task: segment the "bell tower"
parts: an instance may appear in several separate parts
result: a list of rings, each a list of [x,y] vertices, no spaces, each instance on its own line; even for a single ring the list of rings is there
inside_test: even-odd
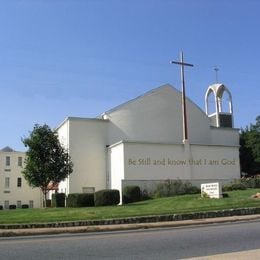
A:
[[[205,108],[207,116],[209,117],[211,121],[211,125],[217,127],[222,127],[233,128],[234,124],[233,117],[233,110],[232,97],[231,93],[228,89],[224,84],[220,84],[216,84],[210,85],[207,90],[205,96]]]

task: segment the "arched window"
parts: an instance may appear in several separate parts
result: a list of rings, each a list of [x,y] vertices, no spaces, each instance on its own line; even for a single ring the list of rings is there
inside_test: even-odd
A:
[[[206,113],[211,120],[212,125],[218,127],[233,127],[233,116],[232,97],[230,92],[227,88],[227,87],[222,84],[214,84],[210,86],[209,87],[205,96],[205,105]]]

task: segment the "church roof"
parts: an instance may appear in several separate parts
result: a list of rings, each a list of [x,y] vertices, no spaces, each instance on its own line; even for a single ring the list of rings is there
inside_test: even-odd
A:
[[[136,101],[137,100],[146,96],[148,96],[156,92],[159,92],[163,90],[164,89],[169,89],[174,90],[178,92],[181,92],[169,84],[165,84],[161,86],[153,89],[135,98],[121,104],[103,113],[102,116],[103,117],[107,114],[109,114],[115,111],[120,109],[125,106]]]
[[[15,150],[14,150],[8,146],[7,146],[2,149],[0,150],[3,152],[15,152]]]
[[[135,98],[121,104],[105,112],[99,117],[98,118],[106,119],[106,115],[107,115],[116,111],[119,110],[127,105],[132,103],[140,99],[153,94],[156,93],[162,92],[165,90],[169,90],[174,92],[177,94],[181,95],[181,91],[177,89],[168,83],[153,89]],[[196,104],[187,96],[186,95],[186,100],[188,100],[192,105],[198,109],[206,116],[205,112]],[[220,84],[218,85],[222,85],[224,84]]]

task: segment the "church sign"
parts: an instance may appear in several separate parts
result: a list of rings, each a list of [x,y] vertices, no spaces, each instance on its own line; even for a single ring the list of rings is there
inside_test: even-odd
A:
[[[222,198],[222,188],[220,183],[218,182],[214,183],[207,183],[201,184],[201,195],[202,197],[206,196],[210,198]]]

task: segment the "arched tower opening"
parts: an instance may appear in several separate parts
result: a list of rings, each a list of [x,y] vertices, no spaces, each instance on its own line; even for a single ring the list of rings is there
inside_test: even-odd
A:
[[[214,84],[210,86],[209,87],[205,95],[205,107],[207,116],[210,118],[211,122],[212,125],[218,127],[226,127],[233,128],[233,110],[232,97],[231,93],[225,85],[221,84]]]

